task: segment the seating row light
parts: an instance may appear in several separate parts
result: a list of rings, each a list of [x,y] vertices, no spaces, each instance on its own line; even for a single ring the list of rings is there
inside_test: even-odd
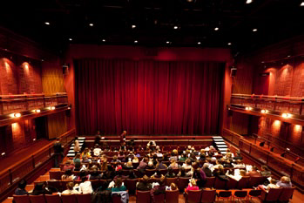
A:
[[[292,118],[293,115],[289,113],[283,113],[281,116],[284,118]],[[263,114],[265,114],[269,112],[268,110],[264,109],[262,109],[261,112]],[[245,107],[245,110],[249,111],[253,109],[252,107]]]

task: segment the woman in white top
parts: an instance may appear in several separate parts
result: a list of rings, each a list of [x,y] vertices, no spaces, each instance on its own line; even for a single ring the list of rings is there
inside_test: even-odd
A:
[[[80,192],[74,189],[74,183],[73,182],[69,182],[65,185],[67,186],[67,190],[64,190],[62,193],[62,194],[67,195],[76,194],[80,194]]]
[[[186,158],[184,165],[183,163],[182,167],[187,170],[192,168],[191,161],[189,158],[187,160]]]
[[[80,183],[79,188],[80,192],[83,194],[91,194],[93,193],[93,189],[92,186],[91,181],[88,180],[88,177],[84,176],[83,178],[82,176],[82,183]]]

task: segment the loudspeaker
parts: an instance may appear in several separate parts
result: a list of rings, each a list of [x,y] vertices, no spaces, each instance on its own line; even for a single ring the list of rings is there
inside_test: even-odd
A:
[[[230,75],[231,77],[235,77],[237,73],[237,68],[236,68],[233,66],[232,65]]]
[[[62,65],[63,75],[68,75],[69,71],[69,66],[67,65],[63,65],[63,67]]]

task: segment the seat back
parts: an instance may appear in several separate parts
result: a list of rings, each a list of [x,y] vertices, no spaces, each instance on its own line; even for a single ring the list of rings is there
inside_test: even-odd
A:
[[[218,195],[220,197],[226,198],[231,197],[232,193],[231,191],[220,191]]]
[[[90,203],[92,198],[92,195],[90,194],[77,194],[76,196],[75,194],[78,203]]]
[[[224,181],[218,178],[215,179],[214,187],[217,189],[226,189],[226,182],[228,181]]]
[[[288,202],[290,198],[291,199],[292,198],[295,188],[293,187],[291,188],[283,188],[283,190],[279,198],[279,201],[282,202]]]
[[[245,176],[243,177],[239,180],[237,185],[237,189],[241,189],[249,187],[248,186],[248,185],[250,178],[249,176]]]
[[[151,175],[155,174],[156,170],[154,169],[146,169],[145,172],[148,177],[153,176]]]
[[[231,178],[229,178],[229,180],[226,184],[226,186],[228,190],[231,189],[236,189],[237,187],[238,181],[235,180]]]
[[[166,178],[165,182],[167,186],[170,186],[171,183],[175,183],[177,186],[178,179],[176,178]]]
[[[283,190],[282,188],[278,188],[278,189],[271,188],[270,190],[269,188],[268,194],[267,194],[265,199],[263,200],[267,202],[267,201],[271,202],[274,201],[272,202],[278,201],[279,198]]]
[[[178,178],[178,180],[177,185],[180,191],[184,191],[184,190],[188,185],[190,178],[191,177],[182,177]]]
[[[215,177],[207,177],[206,180],[205,186],[204,187],[210,188],[214,187],[215,179]]]
[[[74,195],[61,195],[62,203],[74,203],[78,200],[76,200],[76,196]]]
[[[179,195],[179,190],[171,191],[167,190],[166,193],[166,203],[178,203]]]
[[[46,201],[44,195],[40,194],[42,195],[29,195],[29,196],[31,203],[46,203]]]
[[[159,195],[154,195],[154,202],[157,203],[165,202],[165,194],[157,194]]]
[[[58,191],[62,191],[62,181],[61,180],[57,180],[55,181],[49,181],[47,182],[48,186],[56,188]]]
[[[13,200],[14,198],[15,203],[31,203],[28,195],[13,195]]]
[[[250,177],[249,186],[248,184],[249,188],[255,187],[261,184],[262,184],[266,181],[267,177]]]
[[[151,201],[150,191],[136,191],[137,195],[136,196],[136,202],[139,203],[150,203]]]
[[[201,203],[210,203],[215,202],[216,194],[216,190],[202,190],[201,201]]]
[[[112,203],[121,203],[121,196],[119,194],[116,194],[112,195]],[[79,202],[78,201],[78,203],[79,203]]]
[[[138,181],[137,179],[126,179],[125,181],[124,179],[124,184],[129,192],[130,194],[134,194],[134,193],[136,190],[136,185]]]
[[[249,195],[253,196],[254,197],[259,197],[261,194],[262,190],[251,190],[250,192],[249,190]]]
[[[243,198],[247,196],[247,191],[235,191],[234,195],[239,198]]]
[[[202,190],[190,190],[189,189],[188,194],[186,197],[186,202],[189,203],[196,203],[200,202],[201,198]]]
[[[139,171],[138,169],[135,169],[133,170],[135,175],[137,176],[135,177],[141,178],[146,174],[142,172],[144,171],[143,170]]]
[[[61,203],[61,199],[59,195],[51,195],[47,194],[45,195],[46,203]]]
[[[159,169],[159,170],[162,175],[166,175],[167,171],[167,169]]]
[[[50,178],[50,179],[61,180],[61,175],[62,175],[61,171],[51,171],[49,172]]]

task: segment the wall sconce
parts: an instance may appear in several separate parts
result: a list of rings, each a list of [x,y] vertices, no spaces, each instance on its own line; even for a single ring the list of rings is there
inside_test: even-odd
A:
[[[268,110],[263,110],[265,109],[261,110],[262,115],[263,114],[268,113]]]
[[[13,113],[9,115],[11,118],[17,118],[21,117],[21,113]]]
[[[246,107],[245,110],[252,110],[252,107]]]
[[[35,113],[40,113],[42,111],[40,109],[36,109],[31,112]]]
[[[292,114],[288,113],[283,113],[282,116],[284,118],[291,118],[292,116]]]

